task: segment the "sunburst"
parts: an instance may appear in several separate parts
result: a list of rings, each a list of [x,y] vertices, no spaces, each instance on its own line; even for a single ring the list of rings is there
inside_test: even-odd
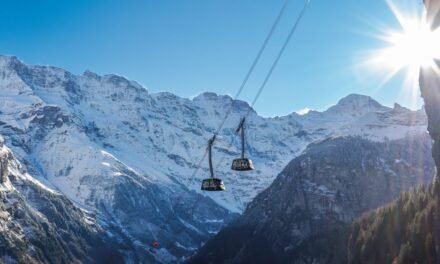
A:
[[[387,82],[401,72],[406,70],[403,91],[411,96],[412,102],[416,102],[419,88],[418,82],[419,72],[422,67],[431,67],[438,71],[435,61],[440,59],[440,29],[432,31],[426,19],[426,14],[417,10],[406,10],[406,13],[396,5],[396,1],[388,0],[387,4],[399,23],[399,28],[391,29],[381,30],[381,34],[377,36],[383,43],[383,47],[372,51],[364,61],[367,66],[372,70],[379,73],[383,76],[382,84]]]

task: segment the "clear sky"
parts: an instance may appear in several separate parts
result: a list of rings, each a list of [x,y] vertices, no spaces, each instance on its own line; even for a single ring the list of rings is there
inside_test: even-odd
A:
[[[0,54],[17,56],[26,63],[58,66],[80,75],[87,69],[101,74],[116,73],[139,82],[152,92],[169,91],[184,97],[190,97],[205,91],[234,95],[257,52],[284,0],[52,0],[0,0]],[[382,103],[391,106],[396,102],[408,107],[415,107],[407,96],[402,94],[403,72],[382,86],[380,79],[359,67],[365,52],[384,44],[372,35],[378,34],[378,25],[398,28],[399,24],[384,0],[311,0],[310,7],[255,108],[263,116],[284,115],[307,107],[319,110],[325,109],[350,92],[370,95]],[[240,99],[251,101],[263,78],[303,4],[304,0],[292,0],[255,73]],[[406,0],[420,7],[422,1]]]

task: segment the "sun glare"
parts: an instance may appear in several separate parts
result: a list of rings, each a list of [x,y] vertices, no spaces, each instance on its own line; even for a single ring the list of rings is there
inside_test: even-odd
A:
[[[431,67],[439,72],[435,60],[440,59],[440,29],[432,31],[426,19],[423,5],[417,5],[416,1],[399,1],[387,0],[388,6],[399,23],[396,28],[378,28],[380,34],[375,36],[382,42],[382,47],[374,50],[370,50],[362,60],[361,67],[367,66],[366,70],[374,74],[374,79],[379,78],[380,83],[377,89],[381,88],[389,81],[399,73],[404,73],[404,78],[401,91],[399,96],[413,107],[417,107],[419,96],[419,73],[421,68],[426,67]],[[406,3],[408,5],[401,8]],[[399,3],[398,7],[395,3]]]
[[[434,60],[440,58],[440,35],[438,31],[431,32],[430,28],[425,19],[417,20],[411,20],[409,19],[402,24],[402,29],[399,31],[388,32],[388,35],[382,37],[387,42],[388,47],[379,50],[376,55],[378,60],[382,62],[386,66],[391,66],[396,70],[400,70],[406,67],[413,67],[417,68],[424,67],[430,67],[434,65]]]

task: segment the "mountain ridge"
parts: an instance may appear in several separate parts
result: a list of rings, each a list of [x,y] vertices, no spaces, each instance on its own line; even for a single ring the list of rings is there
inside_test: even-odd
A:
[[[227,99],[227,101],[234,101],[234,104],[243,104],[251,108],[248,102],[238,99],[233,99],[232,96],[226,94],[224,95],[209,91],[202,92],[194,96],[188,97],[181,97],[167,91],[159,92],[151,92],[140,84],[135,81],[116,73],[105,74],[101,75],[90,70],[85,70],[82,74],[78,75],[73,74],[63,68],[49,65],[40,65],[36,64],[27,66],[31,67],[45,69],[50,69],[56,71],[60,71],[76,77],[86,76],[95,79],[101,79],[113,81],[119,80],[123,82],[129,83],[136,87],[142,88],[149,94],[159,97],[163,95],[170,95],[182,99],[187,99],[191,101],[198,100],[204,97],[210,99],[221,99],[219,100]],[[338,100],[338,102],[321,111],[315,110],[311,110],[310,112],[324,113],[336,107],[338,108],[342,106],[351,106],[363,103],[370,104],[378,109],[383,109],[388,110],[392,108],[401,107],[398,103],[395,103],[393,107],[384,106],[370,96],[355,93],[351,93]],[[12,63],[13,65],[20,66],[27,65],[16,56],[2,55],[0,53],[0,61]],[[266,117],[267,118],[282,118],[294,115],[303,116],[309,114],[299,115],[294,111],[290,113],[282,116]],[[424,109],[418,109],[410,111],[419,111]],[[253,108],[252,111],[256,111]],[[409,109],[404,107],[402,108]]]

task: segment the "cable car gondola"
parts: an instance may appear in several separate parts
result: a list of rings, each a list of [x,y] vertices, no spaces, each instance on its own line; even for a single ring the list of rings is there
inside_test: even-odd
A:
[[[242,118],[238,127],[236,131],[237,133],[241,131],[241,137],[242,149],[241,158],[235,159],[233,160],[232,164],[231,169],[237,171],[245,171],[254,170],[253,164],[252,161],[244,156],[245,150],[245,128],[244,124],[245,122],[245,118]]]
[[[151,244],[151,245],[148,250],[152,253],[154,254],[158,252],[156,251],[159,247],[159,244],[157,240],[153,240]]]
[[[159,244],[157,240],[154,240],[152,244],[152,245],[154,248],[158,248],[159,246]]]
[[[202,182],[201,190],[208,191],[223,191],[225,190],[225,186],[222,180],[218,178],[214,178],[214,175],[212,163],[212,146],[216,137],[215,134],[208,142],[209,160],[210,178],[206,179],[205,178]]]

